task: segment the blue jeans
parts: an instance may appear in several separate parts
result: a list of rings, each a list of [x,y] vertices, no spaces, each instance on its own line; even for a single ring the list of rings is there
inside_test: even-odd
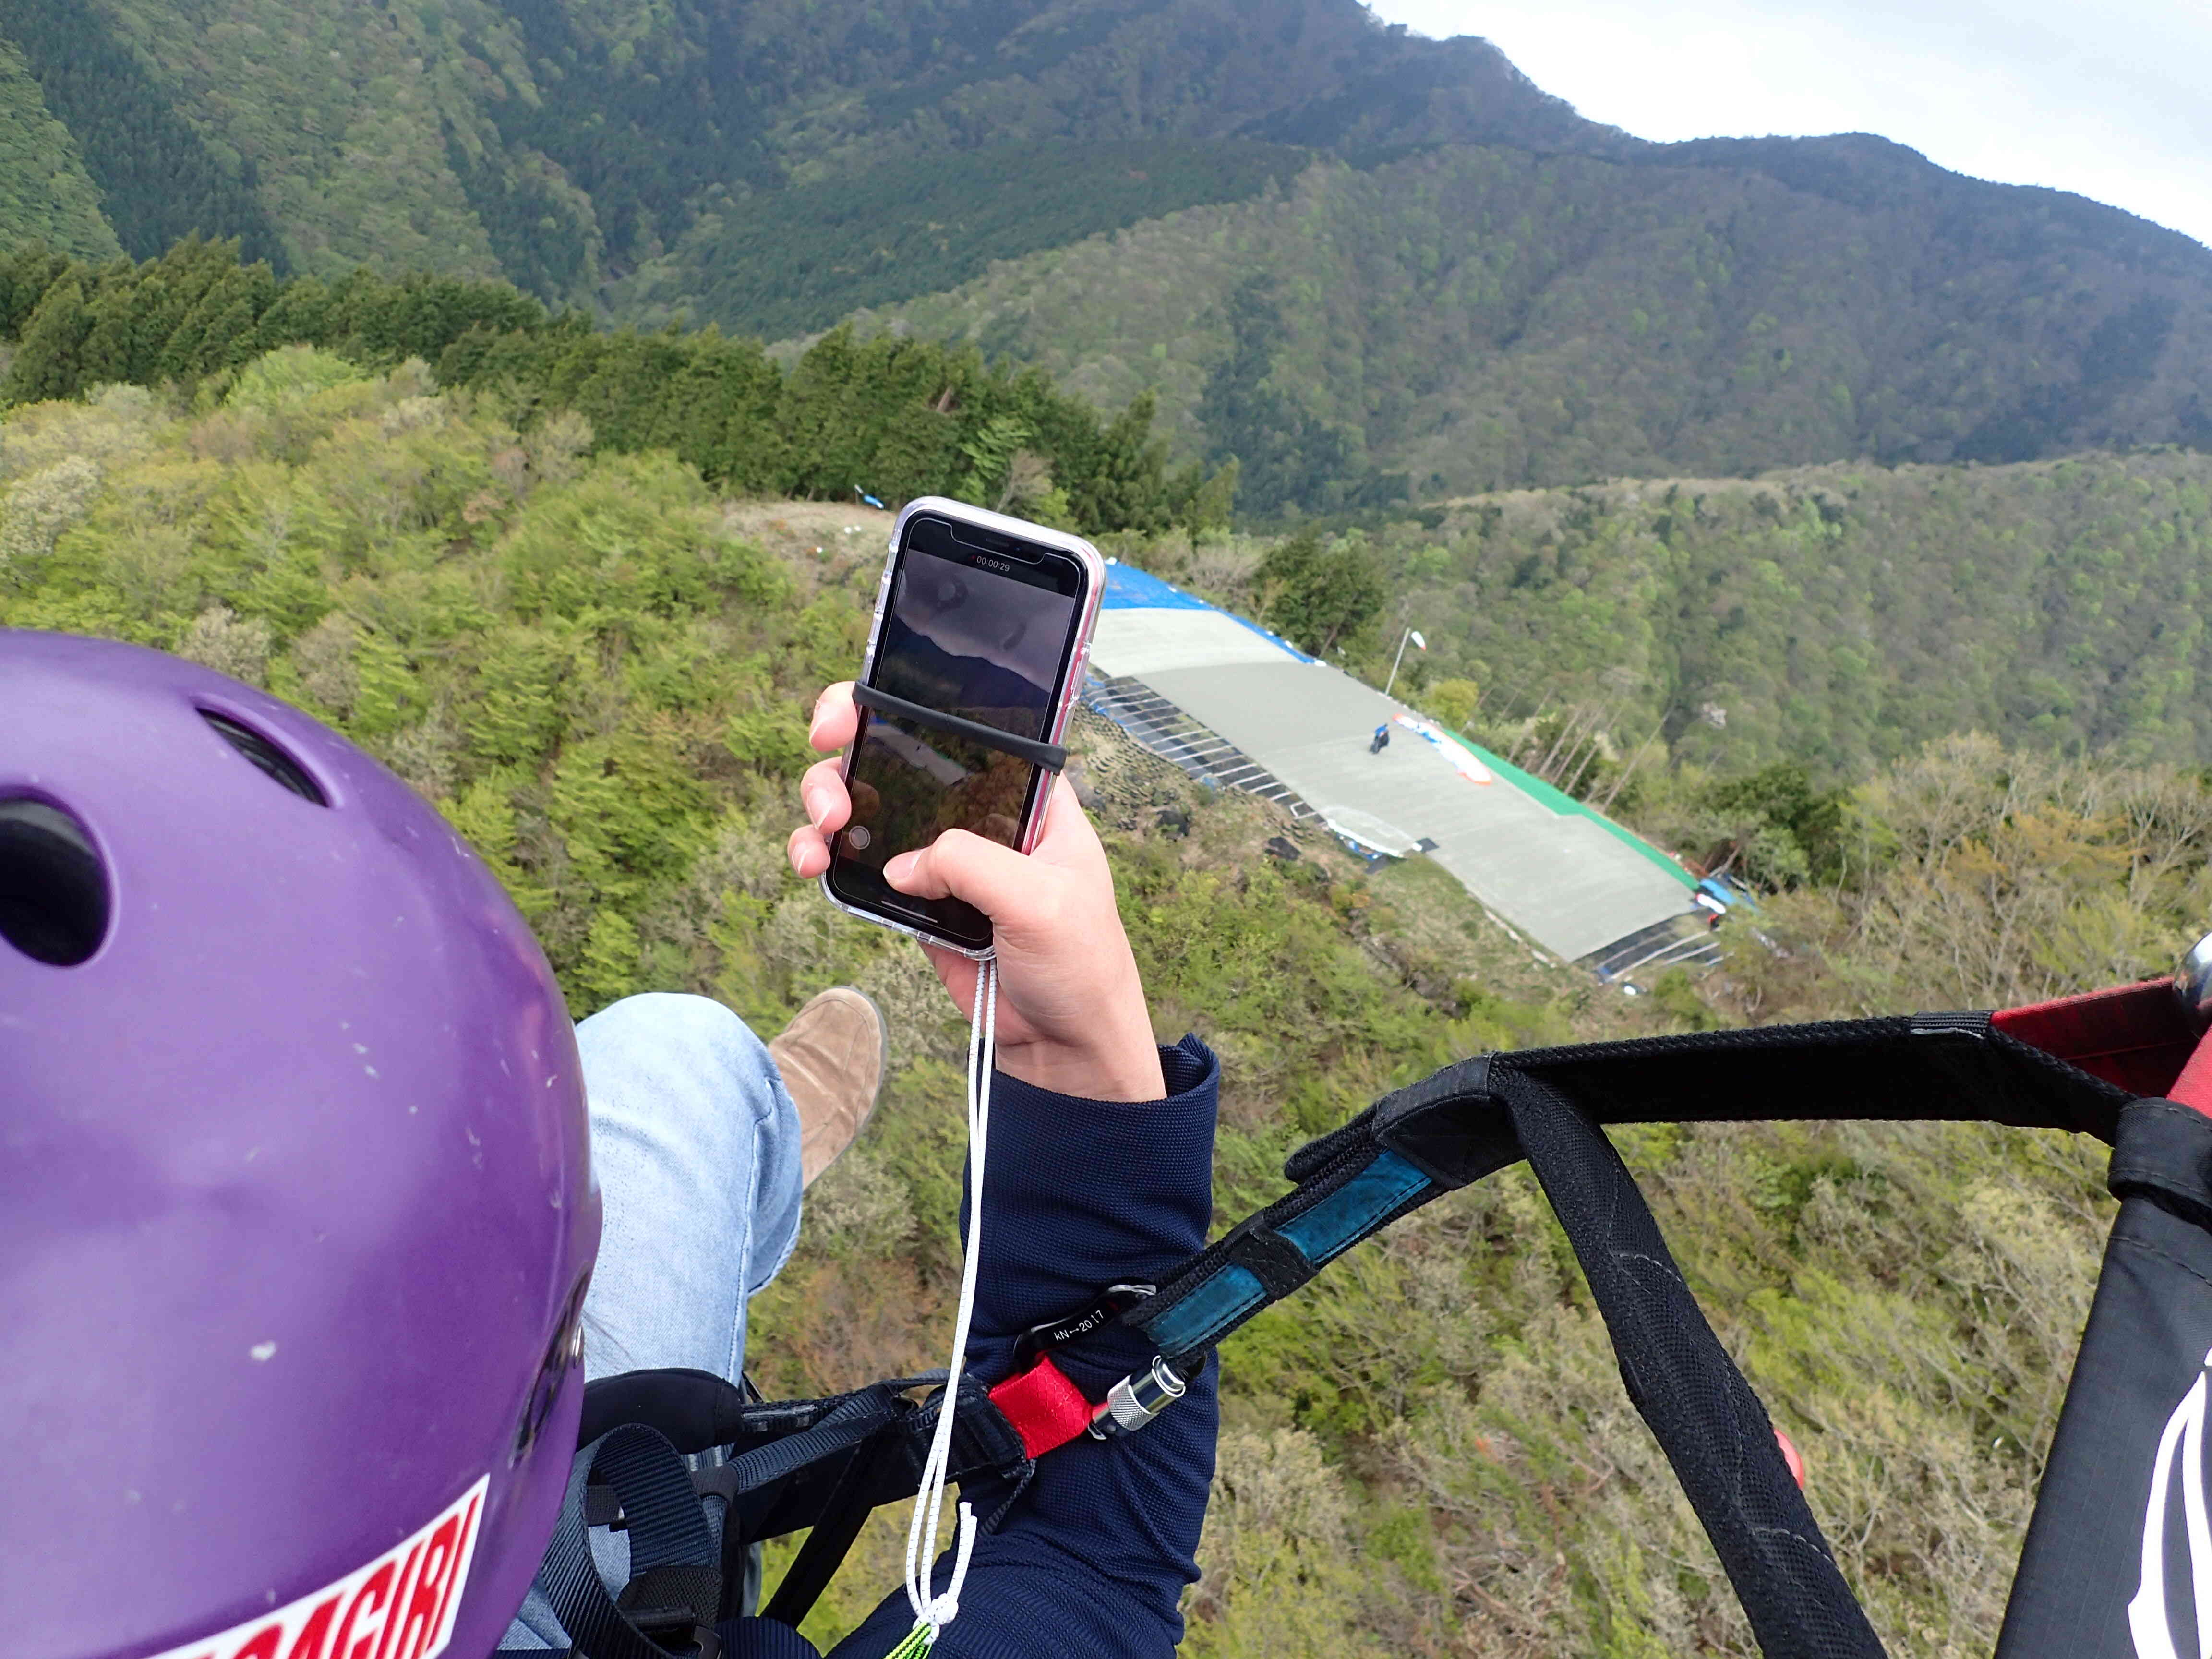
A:
[[[738,1381],[744,1364],[748,1301],[784,1266],[797,1240],[801,1209],[801,1131],[795,1109],[764,1044],[731,1010],[705,997],[653,993],[619,1000],[576,1028],[589,1103],[592,1161],[605,1206],[603,1236],[583,1313],[586,1375],[592,1378],[645,1368],[692,1367]],[[507,1647],[568,1647],[544,1599],[534,1589],[504,1639]],[[617,1586],[628,1577],[627,1537],[595,1528],[592,1542],[603,1571]]]

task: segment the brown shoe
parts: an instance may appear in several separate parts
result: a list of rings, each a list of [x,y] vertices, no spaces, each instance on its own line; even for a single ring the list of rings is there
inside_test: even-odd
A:
[[[802,1128],[802,1182],[810,1186],[854,1140],[872,1112],[887,1067],[887,1033],[880,1012],[867,995],[851,987],[836,987],[813,997],[768,1047],[797,1109]]]

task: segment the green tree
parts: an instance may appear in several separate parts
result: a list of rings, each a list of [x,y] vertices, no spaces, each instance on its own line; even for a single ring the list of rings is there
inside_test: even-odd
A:
[[[954,490],[957,496],[973,504],[1005,511],[1014,492],[1012,477],[1013,462],[1034,434],[1032,428],[1016,414],[997,415],[963,438],[957,447],[969,465]]]
[[[1387,596],[1378,559],[1365,544],[1348,539],[1324,546],[1316,532],[1308,530],[1285,539],[1270,550],[1257,572],[1266,622],[1291,641],[1312,654],[1327,656],[1379,613]]]
[[[988,368],[975,350],[888,337],[863,341],[851,327],[831,331],[785,374],[756,340],[726,339],[717,330],[600,332],[580,313],[553,318],[508,286],[412,275],[389,281],[360,270],[332,285],[313,276],[280,282],[265,264],[240,264],[238,245],[189,238],[142,264],[74,265],[35,249],[0,269],[0,311],[38,334],[19,354],[18,398],[64,396],[108,380],[194,387],[237,374],[260,350],[307,345],[378,369],[412,357],[434,364],[440,383],[493,396],[526,430],[587,422],[592,447],[617,453],[669,452],[726,489],[844,498],[860,489],[895,501],[928,493],[952,494],[1092,532],[1164,528],[1173,515],[1163,446],[1152,435],[1152,401],[1140,396],[1110,421],[1036,372]]]
[[[1781,762],[1741,778],[1714,783],[1704,793],[1700,804],[1721,826],[1721,842],[1707,863],[1729,866],[1750,880],[1773,889],[1811,880],[1831,880],[1844,872],[1848,792],[1816,789],[1803,766],[1795,762]]]
[[[1457,677],[1440,679],[1425,687],[1422,693],[1421,707],[1444,724],[1455,730],[1465,726],[1473,716],[1480,701],[1480,690],[1474,680]]]
[[[1232,525],[1241,477],[1241,465],[1233,454],[1208,476],[1195,462],[1187,471],[1188,489],[1179,488],[1173,492],[1179,504],[1176,516],[1194,534],[1226,531]]]
[[[80,280],[72,273],[49,288],[31,315],[8,373],[4,392],[10,402],[29,402],[72,396],[81,388],[82,352],[94,325]]]

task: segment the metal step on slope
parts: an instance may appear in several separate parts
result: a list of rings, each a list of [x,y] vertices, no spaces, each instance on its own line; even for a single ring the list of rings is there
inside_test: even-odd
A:
[[[1087,677],[1082,700],[1093,711],[1114,721],[1141,747],[1170,762],[1200,781],[1257,795],[1279,805],[1300,821],[1320,817],[1312,806],[1267,770],[1134,677],[1106,678],[1094,674]]]
[[[1627,981],[1643,989],[1669,967],[1680,966],[1697,971],[1719,966],[1723,956],[1709,927],[1708,913],[1700,909],[1668,919],[1639,930],[1581,958],[1582,963],[1606,982]]]

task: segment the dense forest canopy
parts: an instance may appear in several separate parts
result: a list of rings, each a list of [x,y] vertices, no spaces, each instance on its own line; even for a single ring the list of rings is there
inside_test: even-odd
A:
[[[102,211],[102,193],[87,172],[83,157],[70,131],[49,111],[18,50],[0,42],[0,222],[10,240],[38,241],[87,258],[112,257],[122,251],[112,226]]]
[[[440,384],[494,397],[527,425],[550,416],[583,418],[597,447],[623,453],[665,449],[732,490],[834,498],[873,495],[896,502],[938,492],[1098,532],[1225,522],[1231,481],[1188,466],[1171,475],[1152,432],[1152,403],[1140,398],[1109,420],[1035,371],[988,367],[975,349],[834,331],[784,369],[754,340],[725,338],[718,331],[604,333],[578,313],[554,317],[512,287],[418,275],[388,283],[362,269],[333,284],[312,276],[278,279],[265,264],[240,264],[236,245],[187,240],[156,260],[82,264],[35,246],[0,264],[0,336],[15,340],[0,398],[21,403],[73,396],[110,383],[219,389],[245,364],[276,346],[317,346],[381,368],[414,358],[433,367]]]
[[[245,238],[252,256],[330,277],[358,263],[477,276],[501,273],[553,301],[587,301],[602,284],[649,268],[762,193],[889,163],[1018,143],[1177,140],[1186,147],[1164,169],[1204,169],[1212,139],[1344,148],[1471,139],[1606,148],[1620,136],[1578,118],[1480,41],[1429,42],[1379,25],[1353,0],[1306,0],[1257,9],[1224,0],[1090,0],[1042,13],[1015,0],[714,0],[672,9],[641,0],[453,0],[368,9],[331,0],[0,0],[0,36],[21,52],[52,116],[73,136],[126,248],[143,258],[189,232]],[[1087,224],[1079,186],[1036,205],[1068,235],[1125,222],[1127,203],[1103,203]],[[722,230],[718,222],[676,264],[696,263]],[[26,229],[0,222],[0,241]]]
[[[2036,749],[2212,764],[2206,571],[2212,568],[2212,455],[2174,449],[1993,467],[1824,465],[1751,480],[1669,478],[1475,496],[1327,538],[1386,593],[1340,641],[1345,663],[1381,684],[1402,625],[1422,628],[1431,648],[1409,657],[1397,689],[1421,702],[1449,684],[1470,690],[1438,710],[1506,741],[1520,722],[1577,709],[1595,721],[1619,759],[1655,735],[1674,761],[1736,772],[1790,759],[1827,783],[1852,782],[1942,735],[1978,729]],[[1294,633],[1304,594],[1269,580],[1267,538],[1202,540],[1178,536],[1127,546],[1129,556]]]
[[[1000,144],[952,155],[897,159],[754,195],[702,218],[681,250],[623,283],[619,312],[647,326],[678,316],[775,339],[827,328],[856,309],[955,286],[982,274],[992,263],[1073,242],[1198,204],[1240,200],[1293,179],[1312,153],[1292,146],[1224,140],[1200,144],[1150,141]]]

